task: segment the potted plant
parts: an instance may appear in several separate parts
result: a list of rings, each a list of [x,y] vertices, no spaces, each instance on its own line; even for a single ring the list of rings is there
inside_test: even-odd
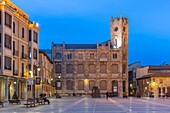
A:
[[[18,97],[15,91],[14,94],[12,98],[13,99],[19,100],[18,99]]]

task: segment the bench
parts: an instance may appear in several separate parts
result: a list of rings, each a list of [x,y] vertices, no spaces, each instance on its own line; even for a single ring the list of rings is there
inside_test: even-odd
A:
[[[10,101],[9,99],[9,104],[14,104],[12,103],[21,104],[20,100],[16,99],[11,99]]]
[[[0,101],[0,106],[1,104],[3,108],[4,107],[3,103],[4,105],[4,102]]]
[[[28,107],[29,104],[31,108],[33,104],[34,108],[35,106],[35,99],[32,98],[28,98],[27,101],[27,103],[23,105],[26,105]]]
[[[38,98],[37,103],[42,104],[40,105],[45,104],[45,102],[43,98]]]

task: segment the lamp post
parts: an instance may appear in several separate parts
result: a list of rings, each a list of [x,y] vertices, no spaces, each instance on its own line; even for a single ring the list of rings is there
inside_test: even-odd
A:
[[[148,91],[148,96],[149,98],[150,86],[149,81],[147,81]]]

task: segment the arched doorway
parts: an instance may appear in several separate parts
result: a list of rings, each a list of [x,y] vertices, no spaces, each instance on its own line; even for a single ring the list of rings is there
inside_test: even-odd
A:
[[[112,91],[114,96],[118,96],[118,81],[117,80],[113,80],[112,83]]]

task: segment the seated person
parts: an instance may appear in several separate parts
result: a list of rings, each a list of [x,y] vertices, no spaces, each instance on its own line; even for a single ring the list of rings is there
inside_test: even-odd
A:
[[[43,98],[44,102],[48,102],[49,105],[50,103],[50,101],[45,97]]]

